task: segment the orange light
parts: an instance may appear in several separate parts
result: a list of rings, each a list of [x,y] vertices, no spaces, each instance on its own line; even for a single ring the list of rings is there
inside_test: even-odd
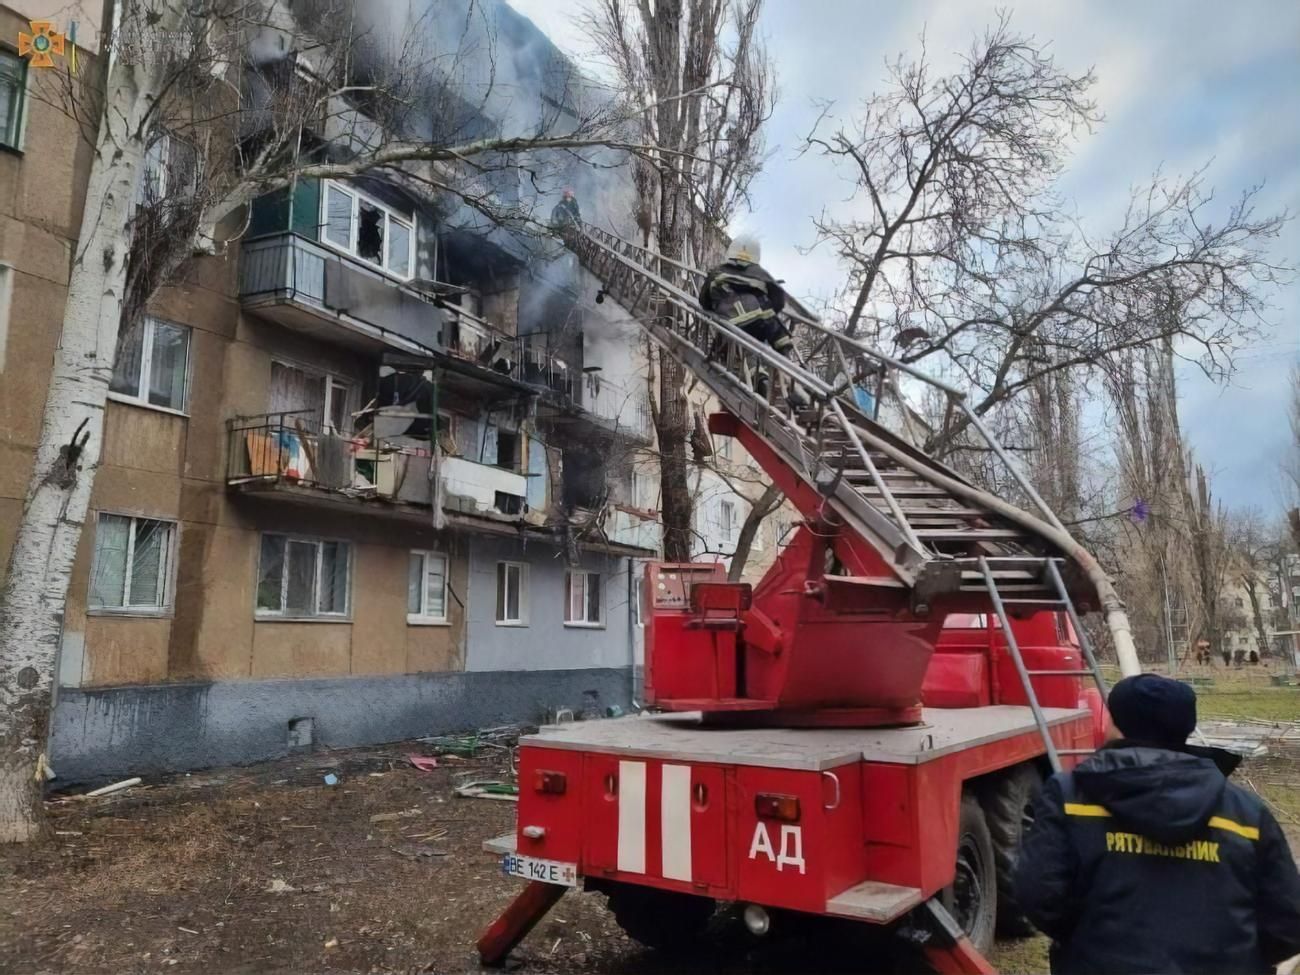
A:
[[[755,801],[755,810],[758,817],[765,819],[772,819],[785,822],[798,822],[800,818],[800,805],[798,797],[785,795],[771,794],[757,794]]]
[[[555,795],[564,795],[567,790],[567,781],[566,776],[563,772],[538,769],[535,773],[535,790],[540,793]]]

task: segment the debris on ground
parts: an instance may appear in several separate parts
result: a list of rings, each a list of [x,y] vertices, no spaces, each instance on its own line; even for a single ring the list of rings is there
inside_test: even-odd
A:
[[[439,767],[438,759],[436,757],[419,755],[414,753],[407,753],[407,761],[414,767],[422,771],[431,771]]]
[[[332,772],[324,776],[323,779],[324,784],[328,786],[333,786],[338,784],[339,780],[338,776]]]
[[[497,780],[486,780],[484,781],[471,781],[458,786],[454,790],[456,795],[467,798],[483,798],[518,802],[518,788],[515,784]]]
[[[112,784],[103,786],[84,794],[84,798],[98,798],[114,794],[120,792],[137,785],[141,784],[142,779],[138,777],[132,777]]]
[[[1220,748],[1248,758],[1261,758],[1274,751],[1300,748],[1300,721],[1275,721],[1251,719],[1223,719],[1202,721],[1198,726],[1194,741],[1204,746]]]

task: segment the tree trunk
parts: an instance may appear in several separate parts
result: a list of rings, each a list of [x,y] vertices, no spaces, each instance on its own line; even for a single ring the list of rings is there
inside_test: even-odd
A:
[[[742,577],[750,555],[755,537],[763,521],[781,502],[783,494],[777,486],[773,484],[768,486],[760,497],[751,507],[741,528],[732,558],[728,575],[728,582],[738,582]]]
[[[1258,579],[1252,573],[1243,577],[1243,584],[1251,604],[1252,618],[1256,632],[1256,637],[1261,658],[1270,652],[1267,630],[1260,604]]]
[[[89,177],[77,248],[71,271],[61,337],[56,353],[35,461],[0,600],[0,842],[25,841],[37,835],[43,825],[39,772],[44,754],[53,683],[70,575],[88,507],[100,453],[104,411],[119,331],[129,238],[125,232],[144,154],[142,134],[152,100],[146,83],[150,73],[117,60],[113,65]]]
[[[690,490],[687,445],[689,421],[689,405],[684,390],[684,368],[667,354],[660,353],[659,409],[655,418],[660,457],[661,489],[661,514],[663,529],[665,559],[674,562],[690,562],[693,534],[693,498]]]

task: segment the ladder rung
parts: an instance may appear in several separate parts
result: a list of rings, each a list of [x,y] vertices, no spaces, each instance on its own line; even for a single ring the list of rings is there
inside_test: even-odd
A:
[[[1057,749],[1057,755],[1090,755],[1095,753],[1096,749]]]
[[[1069,670],[1031,670],[1026,672],[1031,676],[1068,676],[1091,677],[1092,673],[1088,670],[1073,669]]]
[[[1051,606],[1063,606],[1067,605],[1064,600],[1056,599],[1011,598],[1002,600],[1005,605],[1028,605]]]
[[[921,529],[916,531],[917,537],[935,540],[950,540],[954,541],[977,540],[1006,539],[1017,539],[1027,537],[1027,532],[1015,529],[980,529],[956,531],[941,529]]]

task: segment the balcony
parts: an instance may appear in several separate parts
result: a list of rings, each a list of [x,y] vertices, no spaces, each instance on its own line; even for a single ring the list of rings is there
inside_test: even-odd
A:
[[[654,433],[647,392],[643,385],[631,389],[602,379],[598,370],[583,369],[580,353],[567,355],[553,346],[548,332],[534,332],[519,337],[523,381],[546,389],[539,406],[539,415],[548,420],[552,426],[569,430],[572,435],[579,437],[595,436],[603,440],[620,437],[643,444],[653,443]]]
[[[344,436],[321,429],[318,417],[312,410],[235,418],[228,422],[227,485],[232,490],[247,494],[257,493],[327,506],[373,502],[373,511],[428,522],[433,498],[430,476],[432,450],[407,438],[375,441]],[[526,502],[527,478],[507,469],[446,455],[441,461],[444,512],[519,520],[528,514]]]
[[[395,349],[419,355],[439,351],[444,315],[431,296],[383,274],[360,261],[294,233],[287,232],[246,241],[241,248],[239,290],[242,306],[266,318],[325,341],[371,352]]]

